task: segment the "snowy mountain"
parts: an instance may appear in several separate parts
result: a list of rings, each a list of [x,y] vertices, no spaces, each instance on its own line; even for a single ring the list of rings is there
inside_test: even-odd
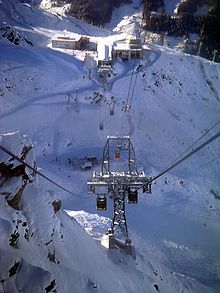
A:
[[[219,248],[220,234],[220,203],[218,196],[220,191],[219,160],[220,143],[218,139],[155,182],[152,187],[152,195],[139,194],[139,204],[126,206],[129,234],[136,249],[136,260],[118,250],[108,250],[100,245],[100,239],[110,226],[114,203],[108,198],[108,211],[98,213],[95,208],[95,197],[88,195],[86,183],[92,173],[81,171],[81,165],[87,156],[97,156],[98,164],[92,167],[94,172],[100,170],[103,149],[107,135],[123,134],[131,136],[139,166],[149,176],[156,176],[204,134],[203,139],[192,147],[194,148],[219,131],[220,103],[220,64],[148,43],[143,60],[123,62],[119,59],[114,63],[112,75],[108,77],[107,91],[98,73],[96,63],[92,58],[87,58],[84,51],[54,50],[51,46],[51,40],[56,34],[85,35],[108,44],[133,33],[140,13],[137,3],[123,6],[114,12],[112,22],[108,25],[112,30],[98,28],[81,22],[74,18],[49,12],[32,5],[11,0],[2,0],[0,4],[1,33],[0,40],[0,144],[20,157],[25,154],[25,161],[33,166],[37,165],[38,170],[56,182],[79,196],[69,195],[27,168],[21,168],[21,164],[0,150],[0,231],[0,292],[87,292],[113,293],[188,292],[220,292],[220,252]],[[129,113],[123,111],[128,99],[129,85],[131,96]],[[16,37],[20,40],[16,45],[13,41]],[[114,105],[114,115],[109,114]]]

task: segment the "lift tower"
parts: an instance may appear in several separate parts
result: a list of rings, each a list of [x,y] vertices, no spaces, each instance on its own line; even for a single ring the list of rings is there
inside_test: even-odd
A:
[[[151,193],[151,188],[150,177],[146,177],[143,171],[137,171],[136,164],[135,152],[129,136],[108,136],[107,141],[104,147],[102,164],[101,168],[101,172],[94,172],[92,176],[87,182],[89,190],[97,195],[97,210],[106,210],[107,206],[106,194],[113,198],[114,202],[114,210],[111,228],[108,232],[110,240],[110,236],[115,242],[117,238],[125,240],[125,245],[130,245],[131,241],[129,238],[125,211],[126,197],[129,204],[136,204],[138,200],[138,191],[141,187],[144,193]]]

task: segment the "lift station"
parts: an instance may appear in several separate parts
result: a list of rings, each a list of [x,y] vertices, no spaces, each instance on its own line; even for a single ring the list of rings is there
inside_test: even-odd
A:
[[[146,177],[143,171],[137,171],[136,164],[135,152],[129,136],[108,136],[107,141],[104,147],[101,172],[94,172],[92,176],[87,183],[89,191],[97,195],[97,200],[96,202],[98,210],[107,210],[107,195],[111,198],[113,198],[114,204],[114,208],[111,229],[109,229],[107,233],[109,242],[107,247],[112,248],[117,246],[126,250],[130,255],[132,247],[131,241],[129,238],[125,211],[126,197],[129,204],[137,204],[138,200],[138,190],[142,189],[143,193],[151,193],[151,182],[152,178]]]

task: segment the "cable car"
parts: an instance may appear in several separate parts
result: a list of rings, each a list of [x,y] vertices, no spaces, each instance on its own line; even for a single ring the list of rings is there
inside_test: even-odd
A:
[[[99,196],[97,197],[96,206],[97,210],[106,210],[107,208],[107,201],[106,196],[102,195],[103,196]]]
[[[120,160],[120,148],[117,146],[115,150],[115,155],[114,159],[116,160]]]
[[[138,191],[132,188],[129,188],[128,193],[128,203],[131,204],[137,204],[138,200]]]

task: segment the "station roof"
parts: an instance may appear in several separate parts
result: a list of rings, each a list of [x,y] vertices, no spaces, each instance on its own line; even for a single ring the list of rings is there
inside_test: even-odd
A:
[[[82,165],[82,167],[92,167],[92,163],[90,162],[84,162]]]
[[[130,50],[130,48],[129,43],[125,42],[118,42],[116,43],[115,43],[113,47],[115,51],[116,50]]]
[[[77,35],[77,34],[75,35],[55,35],[53,38],[53,40],[66,41],[79,41],[82,36],[81,35]]]

